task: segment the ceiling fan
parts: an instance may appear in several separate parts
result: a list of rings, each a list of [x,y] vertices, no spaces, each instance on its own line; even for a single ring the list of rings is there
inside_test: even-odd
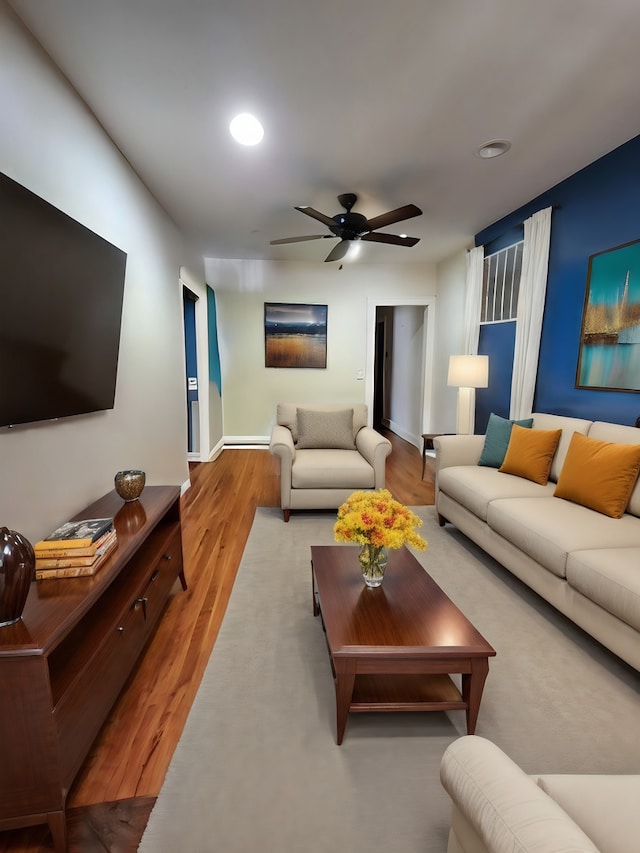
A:
[[[329,226],[330,234],[309,235],[271,240],[270,245],[282,244],[326,238],[340,238],[340,242],[336,244],[326,257],[325,262],[341,260],[347,254],[351,241],[359,240],[411,247],[419,243],[419,238],[398,235],[380,232],[377,229],[403,221],[422,214],[422,210],[412,203],[369,219],[351,210],[357,201],[357,194],[346,193],[338,196],[338,202],[347,211],[330,217],[309,206],[296,206],[295,209]]]

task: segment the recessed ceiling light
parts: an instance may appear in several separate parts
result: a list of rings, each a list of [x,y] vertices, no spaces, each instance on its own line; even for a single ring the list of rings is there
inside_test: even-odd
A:
[[[507,152],[511,147],[510,141],[502,139],[497,139],[485,143],[478,148],[476,153],[480,158],[487,159],[498,157]]]
[[[261,124],[256,117],[248,113],[243,113],[236,116],[230,123],[229,128],[231,134],[235,140],[241,144],[249,146],[258,144],[262,139],[264,135],[264,130]]]

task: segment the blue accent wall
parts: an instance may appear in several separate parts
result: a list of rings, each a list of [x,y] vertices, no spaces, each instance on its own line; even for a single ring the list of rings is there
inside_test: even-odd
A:
[[[195,301],[187,297],[183,299],[184,311],[185,352],[186,377],[197,377],[196,335],[195,330]],[[187,390],[187,397],[189,401],[198,400],[198,395],[197,391],[191,391]]]
[[[193,432],[192,403],[198,400],[198,390],[189,390],[188,377],[197,377],[197,356],[196,341],[195,308],[196,302],[186,294],[186,289],[183,289],[184,332],[185,336],[185,366],[186,370],[185,381],[187,392],[187,433],[188,439],[187,446],[188,452],[194,452]]]
[[[476,235],[476,245],[484,245],[487,254],[517,241],[522,235],[522,222],[538,210],[553,205],[548,281],[540,351],[534,411],[546,412],[633,425],[640,414],[640,394],[632,392],[579,389],[575,388],[582,316],[587,280],[589,256],[640,238],[640,135],[575,174]],[[490,386],[497,382],[504,383],[504,365],[512,362],[513,344],[494,327],[496,334],[482,335],[479,352],[490,354]],[[484,411],[484,397],[477,391],[476,432],[481,432],[489,413]],[[490,387],[486,399],[501,400],[504,392]]]
[[[219,349],[217,325],[217,314],[216,299],[214,291],[207,285],[208,330],[209,354],[209,380],[216,385],[220,394],[222,393],[221,382],[221,366],[219,353]]]
[[[491,411],[505,418],[509,418],[513,358],[515,338],[515,321],[481,325],[478,353],[489,356],[489,388],[476,390],[475,433],[484,435]]]

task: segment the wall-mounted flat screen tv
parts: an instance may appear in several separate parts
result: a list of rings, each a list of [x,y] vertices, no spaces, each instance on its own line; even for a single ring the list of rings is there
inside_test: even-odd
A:
[[[127,254],[5,175],[0,174],[0,314],[2,321],[0,340],[0,427],[66,417],[110,409],[114,407],[126,262]]]

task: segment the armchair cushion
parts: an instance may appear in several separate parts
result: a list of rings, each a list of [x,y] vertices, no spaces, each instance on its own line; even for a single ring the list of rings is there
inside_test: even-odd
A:
[[[293,489],[349,489],[353,491],[360,489],[373,489],[375,485],[375,470],[356,449],[350,451],[331,449],[309,449],[297,451],[295,460],[292,467],[291,484]]]
[[[298,421],[297,412],[299,408],[308,409],[315,412],[335,412],[349,408],[353,408],[353,428],[354,438],[361,429],[368,424],[367,405],[360,403],[317,404],[301,402],[303,403],[279,403],[277,406],[276,423],[288,428],[291,432],[294,443],[298,442]]]
[[[355,446],[353,430],[353,408],[328,412],[301,408],[297,408],[298,444],[298,449],[333,449],[354,450]]]

